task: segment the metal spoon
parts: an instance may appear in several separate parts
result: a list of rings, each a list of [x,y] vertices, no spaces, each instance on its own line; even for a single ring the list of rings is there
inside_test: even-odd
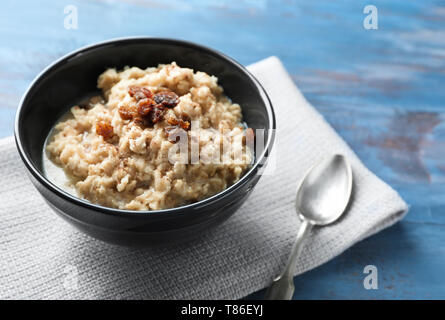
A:
[[[352,185],[352,171],[348,162],[344,156],[340,155],[334,155],[325,159],[309,171],[298,188],[296,200],[296,208],[302,221],[295,242],[285,269],[272,283],[266,292],[265,299],[272,300],[288,300],[292,298],[294,290],[293,275],[296,265],[297,259],[301,252],[304,244],[304,240],[310,232],[313,226],[323,226],[334,222],[342,215],[348,204],[351,195]]]

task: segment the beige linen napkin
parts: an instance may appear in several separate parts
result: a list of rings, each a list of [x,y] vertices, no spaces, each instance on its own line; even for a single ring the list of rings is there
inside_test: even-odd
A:
[[[345,153],[352,163],[354,175],[354,200],[349,211],[341,221],[331,226],[314,230],[299,260],[295,275],[316,267],[338,255],[357,242],[391,225],[403,217],[408,207],[397,193],[368,170],[345,143],[303,97],[277,58],[272,57],[252,65],[248,68],[259,80],[268,92],[276,112],[278,132],[274,149],[276,155],[268,173],[263,176],[248,200],[228,221],[192,242],[164,248],[135,249],[109,245],[81,234],[54,214],[31,184],[20,161],[12,137],[0,140],[0,235],[0,298],[75,299],[231,299],[243,297],[266,286],[284,266],[299,223],[294,207],[295,190],[299,181],[307,169],[327,153]]]

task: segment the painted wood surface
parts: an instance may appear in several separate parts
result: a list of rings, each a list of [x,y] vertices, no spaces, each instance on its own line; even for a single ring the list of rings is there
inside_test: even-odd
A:
[[[306,97],[353,148],[368,167],[397,190],[411,206],[410,214],[399,224],[358,244],[336,259],[295,279],[296,289],[295,298],[395,299],[408,298],[445,298],[445,112],[445,3],[441,1],[370,1],[216,0],[193,0],[61,1],[3,1],[0,10],[0,137],[11,135],[15,110],[21,96],[32,79],[47,65],[60,56],[83,45],[119,36],[140,35],[180,38],[204,44],[226,53],[246,65],[274,54],[281,59]],[[377,266],[379,273],[379,290],[365,290],[363,286],[363,268],[369,264]],[[368,3],[378,7],[379,19],[378,30],[364,30],[363,25],[363,9]],[[79,18],[77,31],[64,29],[64,7],[71,4],[77,6]],[[260,298],[260,292],[248,298]]]

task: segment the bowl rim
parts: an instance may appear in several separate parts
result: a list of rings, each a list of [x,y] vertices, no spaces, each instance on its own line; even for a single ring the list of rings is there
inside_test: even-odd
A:
[[[266,155],[271,152],[275,140],[276,120],[272,104],[265,90],[258,80],[242,65],[235,60],[224,54],[214,49],[188,41],[180,39],[140,36],[114,38],[87,45],[68,53],[57,59],[41,71],[32,81],[21,98],[15,115],[14,132],[15,141],[21,158],[28,170],[37,181],[47,189],[63,199],[99,213],[125,217],[135,216],[140,218],[148,216],[162,216],[166,217],[171,215],[184,213],[196,207],[204,206],[209,204],[215,200],[226,196],[241,186],[254,176],[257,172],[258,167],[262,164]],[[22,144],[21,129],[20,119],[22,118],[22,110],[30,92],[46,74],[57,68],[61,64],[77,55],[94,49],[100,47],[113,44],[120,44],[149,41],[173,44],[188,47],[199,51],[203,51],[220,59],[222,59],[236,67],[247,76],[257,89],[266,107],[269,125],[269,134],[263,151],[259,157],[255,157],[255,161],[251,168],[235,183],[223,190],[209,197],[194,203],[168,209],[154,210],[130,210],[107,207],[97,204],[92,203],[88,201],[72,195],[56,185],[47,178],[37,169],[27,155]]]

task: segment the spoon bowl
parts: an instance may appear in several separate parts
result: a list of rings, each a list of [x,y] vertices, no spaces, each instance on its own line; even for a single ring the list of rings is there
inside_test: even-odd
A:
[[[321,162],[313,167],[306,176],[298,189],[296,201],[296,207],[301,219],[308,219],[311,224],[322,226],[332,223],[338,219],[344,212],[349,201],[352,189],[352,171],[350,166],[345,157],[337,154],[326,158]]]

